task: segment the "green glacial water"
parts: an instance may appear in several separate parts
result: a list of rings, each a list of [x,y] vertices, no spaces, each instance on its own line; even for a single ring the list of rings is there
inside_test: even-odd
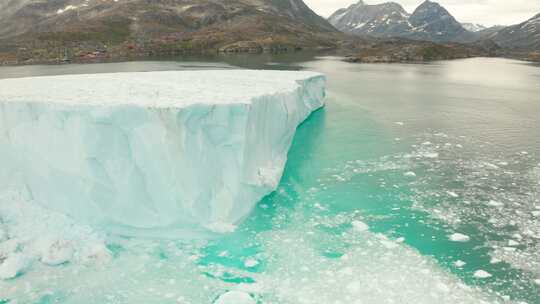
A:
[[[12,281],[0,283],[0,303],[211,303],[228,290],[240,290],[251,294],[257,304],[343,303],[540,303],[540,67],[519,61],[481,58],[418,65],[386,64],[370,65],[344,63],[339,58],[298,55],[261,55],[214,58],[83,65],[8,67],[0,68],[0,78],[40,75],[124,71],[224,68],[306,69],[325,73],[328,78],[328,96],[325,108],[316,112],[299,128],[290,152],[286,170],[278,189],[262,201],[236,232],[207,240],[161,240],[106,236],[111,258],[98,265],[67,265],[37,269]]]

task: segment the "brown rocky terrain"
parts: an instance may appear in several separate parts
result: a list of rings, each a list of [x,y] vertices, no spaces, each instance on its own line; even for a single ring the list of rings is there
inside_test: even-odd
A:
[[[432,61],[458,59],[462,58],[496,56],[499,54],[500,48],[492,42],[488,41],[472,44],[448,43],[437,43],[425,41],[418,41],[399,39],[390,39],[371,43],[361,47],[354,55],[346,57],[346,61],[364,63],[418,63]]]
[[[0,63],[24,63],[74,61],[87,61],[167,55],[174,55],[187,53],[255,51],[281,51],[310,48],[335,48],[342,35],[325,20],[317,15],[300,0],[124,0],[120,1],[110,0],[7,0],[0,7]]]

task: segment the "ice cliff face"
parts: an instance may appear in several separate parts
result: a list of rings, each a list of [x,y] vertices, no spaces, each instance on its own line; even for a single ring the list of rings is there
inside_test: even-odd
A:
[[[112,229],[151,229],[175,228],[181,230],[208,229],[220,232],[231,230],[247,215],[261,198],[275,189],[281,177],[296,128],[313,111],[323,106],[325,79],[323,75],[309,72],[235,71],[196,71],[100,74],[0,80],[0,155],[0,187],[24,189],[32,200],[46,208],[61,212],[88,223],[107,226]]]

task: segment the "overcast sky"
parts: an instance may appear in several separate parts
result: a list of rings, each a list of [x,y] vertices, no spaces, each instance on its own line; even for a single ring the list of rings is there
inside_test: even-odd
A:
[[[460,22],[468,22],[479,23],[490,26],[493,25],[507,25],[520,23],[532,17],[540,12],[540,0],[439,0],[438,2],[442,5]],[[357,0],[305,0],[303,1],[321,16],[327,17],[339,8],[346,7],[353,3],[357,3]],[[399,3],[410,13],[425,0],[395,0]],[[364,2],[368,4],[376,4],[391,1],[389,0],[365,0]]]

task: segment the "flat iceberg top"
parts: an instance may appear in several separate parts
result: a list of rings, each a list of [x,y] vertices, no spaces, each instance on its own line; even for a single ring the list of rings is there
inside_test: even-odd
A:
[[[195,104],[247,104],[252,102],[253,98],[285,92],[291,92],[299,87],[298,82],[316,77],[322,77],[322,74],[302,71],[236,70],[205,70],[201,71],[173,71],[114,73],[71,75],[22,78],[0,80],[0,102],[30,102],[72,104],[111,105],[133,104],[149,107],[183,107]]]

